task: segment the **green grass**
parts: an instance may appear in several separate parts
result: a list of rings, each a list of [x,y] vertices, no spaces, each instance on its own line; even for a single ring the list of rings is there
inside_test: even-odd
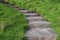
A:
[[[25,29],[27,26],[27,24],[25,16],[20,12],[19,11],[12,8],[8,6],[1,3],[0,4],[0,40],[23,40],[24,35],[25,31]]]
[[[44,18],[48,20],[50,23],[51,21],[52,27],[56,32],[58,35],[58,36],[57,40],[60,40],[60,31],[59,33],[60,29],[60,0],[10,0],[9,3],[14,4],[17,6],[22,7],[20,8],[24,8],[35,11],[39,13],[40,13],[40,15],[44,16]]]

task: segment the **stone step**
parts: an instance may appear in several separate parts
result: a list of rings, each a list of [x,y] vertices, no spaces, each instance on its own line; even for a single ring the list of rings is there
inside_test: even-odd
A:
[[[26,17],[32,17],[41,16],[35,13],[31,13],[27,14],[28,13],[24,14]]]
[[[35,29],[28,30],[25,35],[26,39],[27,40],[56,40],[57,35],[56,34],[51,28],[33,28]]]
[[[24,15],[27,17],[34,17],[39,16],[41,15]]]
[[[25,14],[23,15],[30,16],[39,15],[35,13],[28,13],[30,14]]]
[[[36,16],[34,17],[27,17],[27,20],[30,21],[44,21],[44,18],[40,16]]]
[[[28,24],[30,27],[31,28],[50,28],[51,25],[50,22],[44,21],[31,21],[33,22],[28,22]]]
[[[20,10],[21,12],[26,13],[35,13],[33,11],[29,10]]]
[[[35,13],[31,12],[33,13],[23,13],[26,14],[37,14],[39,13]]]
[[[40,16],[38,13],[22,13],[27,17],[31,17]]]

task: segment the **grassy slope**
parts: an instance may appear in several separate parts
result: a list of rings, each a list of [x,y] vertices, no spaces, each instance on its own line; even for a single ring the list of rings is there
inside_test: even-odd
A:
[[[23,29],[27,26],[25,16],[16,10],[1,3],[0,4],[0,27],[1,29],[3,25],[4,27],[2,31],[0,31],[0,40],[22,40],[22,39],[24,35],[25,29]]]
[[[50,21],[52,25],[52,28],[57,32],[58,36],[57,40],[60,40],[60,31],[59,33],[60,29],[60,0],[50,0],[52,1],[48,0],[32,0],[34,1],[26,0],[10,0],[9,2],[18,6],[22,8],[27,8],[25,9],[33,10],[37,12],[38,12],[47,19],[49,20],[47,21]],[[54,4],[54,2],[55,2],[55,3]]]

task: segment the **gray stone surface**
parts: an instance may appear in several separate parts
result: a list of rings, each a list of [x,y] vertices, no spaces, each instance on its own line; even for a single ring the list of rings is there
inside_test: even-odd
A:
[[[39,14],[32,13],[28,13],[30,14],[25,14],[23,15],[30,16],[35,16],[33,15],[37,16]]]
[[[19,10],[24,13],[28,13],[33,12],[29,10]]]
[[[24,15],[27,17],[35,17],[40,15]]]
[[[27,17],[27,20],[32,21],[44,21],[44,18],[39,16],[34,16],[36,17]]]
[[[34,21],[32,22],[28,22],[28,24],[30,27],[31,28],[50,28],[51,26],[50,22],[44,21]]]
[[[56,36],[57,36],[55,32],[50,28],[35,28],[33,29],[29,29],[31,30],[27,31],[25,36],[27,40],[56,40]]]
[[[29,12],[22,13],[27,17],[31,17],[40,16],[39,14],[35,13],[32,11],[32,14],[31,12],[27,13]]]

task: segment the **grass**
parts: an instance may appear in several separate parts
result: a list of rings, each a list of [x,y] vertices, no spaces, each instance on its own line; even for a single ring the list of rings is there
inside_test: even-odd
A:
[[[0,40],[22,40],[24,36],[25,30],[25,29],[27,26],[27,24],[25,16],[20,12],[19,11],[12,8],[8,6],[1,3],[0,4]]]
[[[14,4],[17,6],[21,7],[22,8],[26,8],[26,9],[35,11],[39,13],[40,13],[40,15],[44,16],[44,18],[48,20],[50,22],[51,22],[52,27],[56,32],[58,35],[58,36],[57,40],[60,40],[60,0],[9,0],[9,3]]]

